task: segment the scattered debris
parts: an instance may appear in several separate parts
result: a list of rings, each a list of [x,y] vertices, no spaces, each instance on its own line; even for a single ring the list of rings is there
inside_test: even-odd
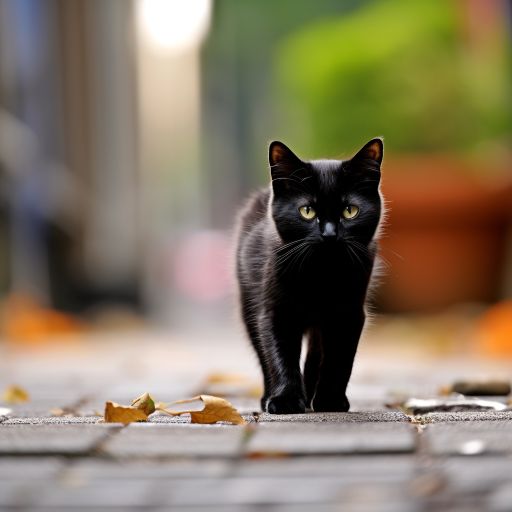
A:
[[[12,411],[11,409],[7,408],[0,408],[0,417],[7,417]]]
[[[474,411],[486,411],[490,410],[499,411],[504,411],[509,409],[507,405],[503,403],[495,401],[485,400],[475,398],[457,397],[448,397],[446,398],[420,399],[416,398],[411,398],[402,403],[391,405],[401,409],[407,414],[415,415],[419,414],[423,414],[431,412],[451,412]]]
[[[130,406],[121,405],[111,401],[107,401],[105,405],[104,422],[117,422],[127,424],[139,421],[146,421],[151,414],[157,411],[168,415],[177,416],[184,414],[190,414],[191,418],[191,423],[210,424],[221,422],[227,422],[238,425],[247,423],[245,421],[231,403],[222,398],[208,395],[199,395],[190,399],[180,400],[169,405],[178,406],[173,410],[167,409],[164,403],[155,403],[154,399],[147,393],[144,394],[133,400]],[[186,404],[187,407],[180,408]]]
[[[502,380],[461,380],[455,382],[450,386],[441,389],[441,394],[446,395],[453,393],[457,393],[468,396],[508,396],[511,392],[511,386],[510,381]]]
[[[199,395],[190,399],[176,401],[169,405],[196,404],[200,409],[193,407],[186,410],[171,410],[161,407],[156,409],[168,415],[181,415],[185,413],[190,413],[191,417],[191,423],[207,424],[211,424],[219,422],[227,422],[238,425],[247,423],[229,401],[222,398],[209,395]]]
[[[2,401],[8,404],[17,404],[26,402],[30,400],[30,396],[27,391],[23,388],[16,385],[12,385],[5,389],[2,395]]]

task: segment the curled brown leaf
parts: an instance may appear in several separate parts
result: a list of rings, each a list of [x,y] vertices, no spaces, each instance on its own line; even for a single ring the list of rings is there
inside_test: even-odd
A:
[[[246,424],[246,422],[230,402],[222,398],[209,395],[199,395],[190,399],[181,400],[174,402],[171,405],[191,404],[200,401],[205,405],[199,410],[192,408],[185,410],[172,410],[161,407],[157,407],[158,410],[170,415],[181,415],[187,413],[191,414],[191,422],[201,424],[213,424],[219,422],[227,422],[238,425]]]
[[[124,406],[108,400],[105,405],[104,421],[108,423],[120,423],[127,424],[139,421],[145,421],[148,419],[148,415],[142,410],[136,407],[130,406]]]

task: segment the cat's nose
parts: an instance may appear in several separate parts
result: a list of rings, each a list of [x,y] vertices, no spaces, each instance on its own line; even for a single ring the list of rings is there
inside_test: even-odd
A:
[[[335,240],[337,237],[337,227],[335,223],[331,222],[326,222],[323,226],[321,231],[321,235],[324,240]]]

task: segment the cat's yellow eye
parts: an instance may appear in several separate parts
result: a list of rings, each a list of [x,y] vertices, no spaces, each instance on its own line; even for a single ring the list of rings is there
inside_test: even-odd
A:
[[[303,206],[299,208],[299,211],[302,217],[307,220],[312,220],[316,217],[316,213],[314,209],[310,206],[309,205],[307,206]]]
[[[347,205],[344,209],[342,213],[344,218],[349,220],[355,218],[359,213],[359,209],[357,206],[353,205]]]

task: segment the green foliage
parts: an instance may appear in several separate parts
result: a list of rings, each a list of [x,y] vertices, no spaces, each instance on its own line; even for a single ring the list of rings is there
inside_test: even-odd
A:
[[[365,140],[377,135],[384,135],[388,149],[396,152],[466,152],[493,142],[512,132],[512,126],[507,94],[509,84],[503,41],[498,37],[482,51],[470,51],[463,37],[461,4],[443,0],[383,0],[366,6],[349,15],[308,25],[284,39],[277,51],[275,61],[275,75],[277,79],[277,120],[284,137],[309,155],[334,155],[357,148]]]

